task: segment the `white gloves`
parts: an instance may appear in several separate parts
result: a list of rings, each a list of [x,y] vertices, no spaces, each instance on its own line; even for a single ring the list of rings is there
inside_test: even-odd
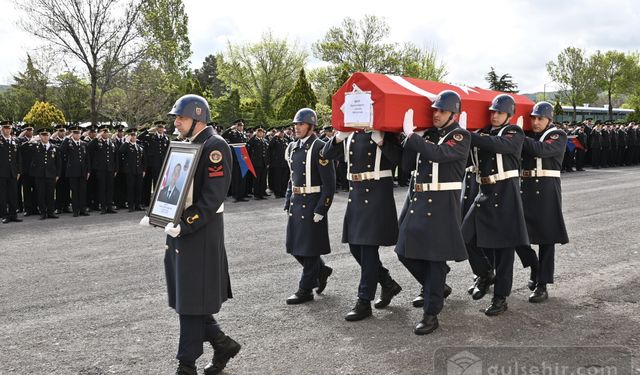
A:
[[[316,223],[320,222],[324,217],[325,216],[317,213],[314,213],[313,221]]]
[[[149,217],[146,215],[140,220],[139,225],[146,227],[151,227],[150,223],[149,222]]]
[[[375,130],[374,130],[371,135],[371,139],[377,144],[380,146],[382,145],[383,141],[383,133],[379,131]]]
[[[336,143],[340,143],[344,141],[349,136],[349,132],[338,131],[335,132]]]
[[[170,222],[165,226],[164,232],[168,235],[174,238],[180,235],[181,229],[180,224],[179,224],[176,226],[174,226],[174,224]]]
[[[405,114],[403,124],[403,131],[407,137],[414,133],[415,127],[413,121],[413,109],[409,109]]]

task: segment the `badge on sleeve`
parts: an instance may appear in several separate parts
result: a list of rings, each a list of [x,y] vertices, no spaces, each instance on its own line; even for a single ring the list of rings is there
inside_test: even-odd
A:
[[[560,137],[559,136],[558,134],[552,134],[548,137],[550,137],[550,139],[556,140]]]
[[[214,164],[217,164],[221,162],[223,158],[222,154],[219,150],[215,150],[211,152],[209,156],[209,160]]]
[[[224,170],[222,165],[218,165],[220,166],[216,166],[210,167],[208,169],[208,177],[211,178],[216,177],[220,177],[224,176]]]
[[[453,135],[453,139],[458,142],[461,142],[463,139],[464,138],[462,134],[458,133],[457,133]]]

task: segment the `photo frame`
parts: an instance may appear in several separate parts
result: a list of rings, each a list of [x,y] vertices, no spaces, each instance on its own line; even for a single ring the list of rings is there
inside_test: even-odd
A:
[[[169,146],[156,184],[152,200],[147,213],[150,224],[159,227],[165,227],[169,222],[177,224],[185,208],[185,204],[200,156],[202,145],[192,143],[172,141]]]

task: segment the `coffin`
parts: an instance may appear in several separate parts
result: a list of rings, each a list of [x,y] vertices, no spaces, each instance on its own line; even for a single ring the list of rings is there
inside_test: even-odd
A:
[[[433,127],[431,103],[442,90],[453,90],[461,96],[462,101],[459,121],[462,126],[470,130],[483,128],[489,124],[489,108],[493,98],[501,92],[472,87],[460,86],[412,78],[381,74],[356,72],[348,80],[332,97],[332,126],[338,130],[373,129],[389,132],[401,132],[405,112],[410,109],[414,109],[414,125],[419,129]],[[530,130],[530,114],[535,103],[525,95],[510,94],[516,102],[516,113],[509,122],[516,123],[525,130]]]

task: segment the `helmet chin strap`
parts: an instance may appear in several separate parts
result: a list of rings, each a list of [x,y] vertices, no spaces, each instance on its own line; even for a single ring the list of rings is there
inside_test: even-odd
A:
[[[511,119],[511,116],[507,116],[505,121],[500,125],[501,127],[509,123],[510,117]]]
[[[187,139],[192,137],[194,130],[196,126],[197,122],[195,119],[192,119],[192,123],[190,128],[188,132],[185,136]]]

